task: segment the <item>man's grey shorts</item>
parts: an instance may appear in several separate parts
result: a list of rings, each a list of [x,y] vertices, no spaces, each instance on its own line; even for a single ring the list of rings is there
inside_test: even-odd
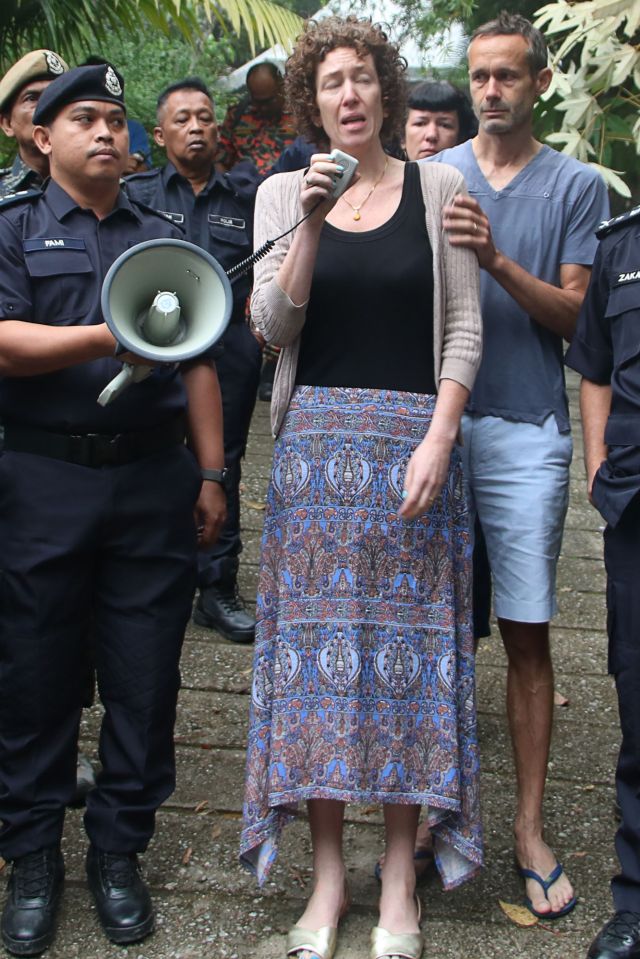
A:
[[[554,415],[549,415],[541,426],[529,423],[508,421],[499,417],[464,415],[462,423],[464,469],[470,492],[470,507],[478,514],[484,533],[493,579],[495,616],[527,623],[548,622],[557,610],[555,580],[569,493],[569,468],[572,456],[572,442],[570,433],[559,433]]]

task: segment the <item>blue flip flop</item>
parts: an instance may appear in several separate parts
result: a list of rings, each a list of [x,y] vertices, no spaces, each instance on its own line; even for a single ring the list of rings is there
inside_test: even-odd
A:
[[[434,861],[433,849],[426,849],[420,848],[414,851],[414,863],[419,863],[425,860]],[[382,879],[382,867],[380,861],[377,861],[374,868],[374,876],[380,883]],[[426,874],[428,869],[426,866],[423,870],[416,874],[416,882],[419,882]]]
[[[558,879],[564,871],[563,866],[558,862],[546,880],[539,875],[535,871],[518,866],[518,870],[521,877],[534,880],[541,886],[548,901],[547,893],[549,889]],[[577,900],[575,896],[560,910],[543,913],[536,910],[533,906],[529,897],[525,895],[525,903],[527,907],[533,915],[542,920],[553,920],[566,915],[576,906]]]

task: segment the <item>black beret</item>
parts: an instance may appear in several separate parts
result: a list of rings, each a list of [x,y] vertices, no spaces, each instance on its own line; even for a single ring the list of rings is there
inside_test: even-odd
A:
[[[52,82],[42,93],[33,116],[33,125],[40,125],[54,118],[59,111],[68,104],[79,101],[101,101],[114,103],[125,109],[124,98],[124,78],[111,64],[106,64],[77,67],[62,75]]]

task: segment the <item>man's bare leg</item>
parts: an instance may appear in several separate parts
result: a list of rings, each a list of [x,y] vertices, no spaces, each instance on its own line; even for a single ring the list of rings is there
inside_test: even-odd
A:
[[[514,826],[516,859],[521,867],[531,869],[545,880],[556,866],[556,857],[544,840],[542,808],[552,728],[554,681],[550,652],[548,623],[521,623],[500,618],[498,622],[508,659],[507,694],[507,711],[515,761],[517,785],[517,808]],[[539,883],[526,879],[526,891],[534,909],[541,913],[560,911],[573,898],[573,889],[566,875],[562,874],[545,895]]]

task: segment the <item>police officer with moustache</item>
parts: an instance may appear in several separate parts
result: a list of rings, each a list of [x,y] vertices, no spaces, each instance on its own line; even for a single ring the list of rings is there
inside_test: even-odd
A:
[[[49,50],[36,50],[27,54],[12,66],[0,82],[0,126],[7,137],[16,138],[18,153],[11,168],[0,171],[0,198],[40,186],[49,174],[49,161],[47,156],[39,151],[33,140],[33,127],[32,118],[41,94],[53,79],[68,71],[69,67],[59,55]],[[88,791],[95,786],[95,775],[90,761],[87,756],[80,752],[77,761],[77,783],[71,805],[83,805]],[[92,668],[88,665],[87,687],[85,705],[92,706],[94,685]],[[2,444],[2,430],[0,426],[0,448]]]
[[[98,686],[105,712],[100,735],[101,774],[88,798],[84,820],[90,843],[86,863],[89,884],[105,934],[117,944],[138,941],[154,929],[153,907],[136,859],[153,835],[156,810],[175,788],[173,736],[181,646],[195,588],[197,528],[205,545],[213,541],[225,518],[224,492],[219,482],[223,453],[219,390],[212,358],[198,358],[180,371],[160,368],[103,409],[95,398],[122,366],[114,357],[115,341],[100,312],[100,291],[106,271],[120,254],[140,241],[180,236],[177,227],[129,199],[119,187],[129,151],[122,77],[109,65],[75,68],[54,81],[41,96],[34,118],[34,141],[50,161],[51,178],[43,190],[0,203],[0,415],[7,429],[0,469],[0,855],[13,864],[0,927],[4,946],[15,955],[36,955],[51,943],[65,875],[60,846],[65,806],[73,789],[84,671],[81,652],[92,626]]]
[[[254,198],[260,180],[251,164],[242,163],[225,175],[215,172],[214,163],[217,150],[217,128],[212,98],[205,84],[196,76],[170,85],[158,97],[155,142],[166,151],[168,162],[162,169],[135,175],[127,179],[126,188],[129,195],[152,207],[183,227],[188,240],[211,253],[226,270],[251,254]],[[242,545],[240,535],[240,499],[241,461],[245,452],[251,417],[255,402],[261,364],[260,350],[246,323],[245,310],[250,287],[250,277],[245,276],[233,282],[233,310],[230,324],[223,338],[224,352],[217,362],[223,405],[227,506],[227,522],[213,549],[199,555],[199,596],[194,614],[195,623],[215,629],[229,640],[239,643],[253,642],[256,619],[244,606],[238,592],[237,576]]]
[[[640,566],[640,306],[640,207],[603,225],[597,234],[601,241],[574,337],[566,357],[567,364],[582,375],[580,398],[589,499],[607,522],[604,537],[604,555],[607,574],[607,596],[609,647],[609,672],[614,676],[618,696],[622,738],[616,775],[617,796],[622,818],[616,837],[616,848],[621,870],[611,881],[615,913],[590,946],[587,959],[629,959],[640,956],[640,704],[640,592],[637,585]]]
[[[16,138],[18,153],[11,168],[0,170],[0,198],[13,193],[40,186],[49,173],[49,159],[38,150],[33,141],[33,129],[32,118],[40,96],[52,80],[66,72],[69,68],[63,59],[53,51],[42,49],[28,53],[13,65],[0,82],[0,126],[7,137]]]

